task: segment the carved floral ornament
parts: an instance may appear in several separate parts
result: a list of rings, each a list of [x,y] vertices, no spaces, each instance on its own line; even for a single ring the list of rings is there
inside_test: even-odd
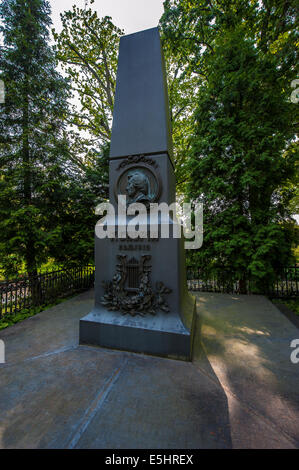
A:
[[[125,168],[126,166],[139,163],[143,163],[153,167],[153,168],[158,169],[159,166],[154,159],[147,157],[144,155],[131,155],[121,162],[117,168],[117,170]]]

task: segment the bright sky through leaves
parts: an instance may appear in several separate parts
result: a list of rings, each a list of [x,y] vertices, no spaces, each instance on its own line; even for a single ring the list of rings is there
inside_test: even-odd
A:
[[[106,16],[111,16],[114,24],[125,31],[125,34],[133,33],[145,29],[157,26],[160,18],[163,12],[163,0],[96,0],[91,6],[91,8],[97,11],[99,17]],[[59,32],[61,28],[60,15],[63,11],[71,9],[73,4],[83,9],[86,0],[50,0],[52,12],[53,27]]]

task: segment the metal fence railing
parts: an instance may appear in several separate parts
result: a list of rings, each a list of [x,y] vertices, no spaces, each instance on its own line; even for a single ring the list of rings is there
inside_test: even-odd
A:
[[[291,298],[299,296],[299,265],[293,265],[295,266],[284,267],[274,283],[273,284],[270,289],[270,295],[274,298],[281,298],[286,297]]]
[[[0,282],[0,318],[20,312],[29,309],[53,303],[57,300],[88,289],[94,286],[94,266],[83,266],[57,270],[36,275],[23,277],[8,281]]]
[[[0,282],[0,318],[37,307],[54,303],[59,299],[90,289],[94,284],[94,278],[95,268],[91,265],[62,269],[32,276],[24,277],[8,281]],[[223,269],[217,276],[206,276],[200,268],[195,268],[191,267],[187,268],[187,285],[190,290],[195,291],[222,293],[241,293],[250,294],[257,293],[267,295],[272,298],[295,298],[299,296],[299,265],[294,265],[282,269],[276,280],[263,291],[257,291],[253,283],[249,280],[241,281],[234,277],[231,271]]]
[[[193,291],[211,292],[220,293],[253,294],[257,293],[266,295],[272,298],[295,298],[299,296],[299,265],[293,265],[295,266],[284,267],[277,276],[274,282],[263,288],[257,288],[256,283],[247,278],[241,281],[228,269],[219,270],[218,274],[208,276],[199,268],[191,267],[187,268],[187,284],[189,289]]]

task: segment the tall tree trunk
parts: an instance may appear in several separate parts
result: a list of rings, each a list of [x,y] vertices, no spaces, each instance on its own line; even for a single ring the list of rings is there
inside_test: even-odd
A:
[[[31,166],[29,140],[29,106],[28,79],[26,79],[24,90],[23,107],[22,132],[22,151],[24,175],[23,185],[24,197],[24,204],[25,208],[30,207],[32,202]],[[37,274],[36,258],[34,244],[34,240],[31,220],[30,223],[26,223],[27,235],[25,254],[26,269],[29,276],[36,276]]]

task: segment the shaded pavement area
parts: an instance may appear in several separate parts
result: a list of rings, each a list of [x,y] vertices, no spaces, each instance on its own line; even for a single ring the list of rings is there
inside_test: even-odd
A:
[[[159,449],[178,448],[182,449],[207,448],[299,448],[299,365],[291,362],[291,341],[299,337],[299,331],[266,297],[207,293],[197,293],[197,316],[193,363],[105,349],[78,345],[79,319],[91,310],[93,303],[93,290],[77,296],[0,332],[0,338],[5,341],[6,363],[0,365],[0,448],[104,448],[111,449],[132,448]]]

